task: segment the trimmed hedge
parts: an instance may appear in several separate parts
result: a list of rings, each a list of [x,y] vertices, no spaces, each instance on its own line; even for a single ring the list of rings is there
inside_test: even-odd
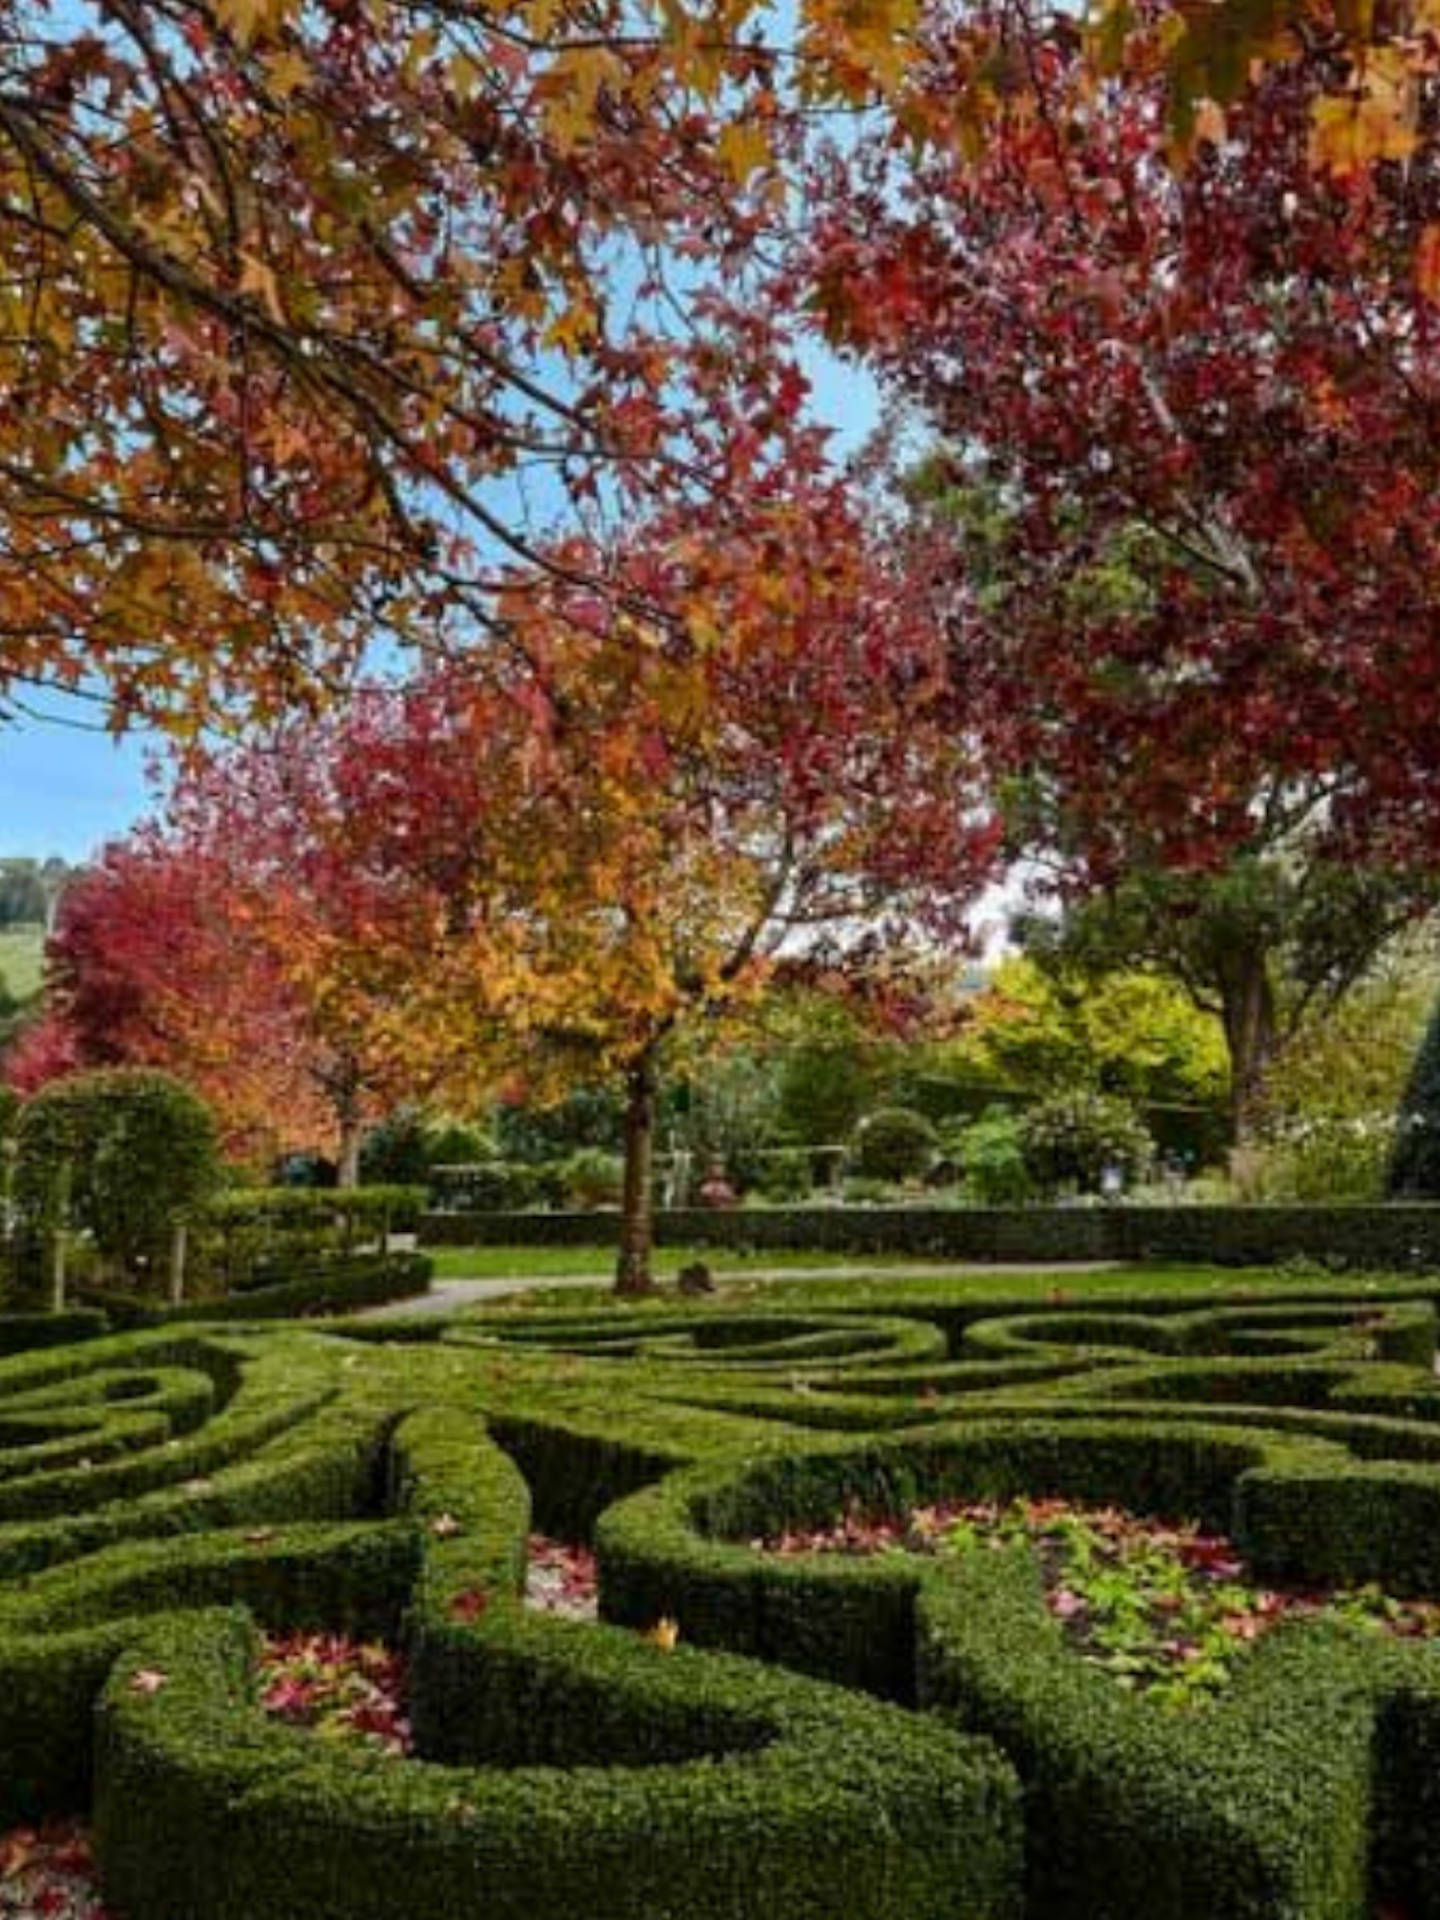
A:
[[[951,1492],[1000,1499],[1017,1490],[1107,1500],[1222,1522],[1234,1501],[1245,1521],[1245,1492],[1286,1471],[1308,1470],[1311,1487],[1360,1485],[1340,1449],[1309,1438],[1072,1424],[1057,1429],[1022,1421],[879,1445],[865,1444],[737,1469],[700,1469],[618,1506],[600,1526],[604,1601],[611,1616],[638,1620],[671,1609],[690,1638],[747,1646],[766,1657],[909,1698],[966,1730],[988,1733],[1016,1762],[1027,1787],[1026,1912],[1041,1920],[1358,1920],[1367,1913],[1375,1833],[1388,1834],[1377,1883],[1432,1920],[1440,1904],[1428,1814],[1440,1800],[1427,1768],[1440,1752],[1440,1689],[1429,1650],[1386,1645],[1327,1622],[1287,1628],[1265,1643],[1221,1702],[1177,1721],[1072,1656],[1042,1600],[1038,1563],[1031,1549],[978,1550],[950,1561],[832,1556],[764,1557],[744,1537],[826,1522],[849,1506],[889,1512]]]
[[[388,1255],[352,1256],[282,1281],[211,1300],[198,1299],[173,1306],[147,1298],[86,1288],[85,1297],[118,1326],[149,1327],[191,1321],[253,1321],[339,1315],[422,1295],[429,1290],[434,1266],[424,1255],[394,1252]]]
[[[1027,1912],[1056,1920],[1326,1920],[1355,1920],[1368,1911],[1372,1754],[1381,1662],[1352,1632],[1321,1625],[1278,1631],[1255,1652],[1248,1669],[1218,1704],[1170,1718],[1065,1652],[1058,1625],[1043,1608],[1035,1557],[1023,1549],[962,1555],[948,1575],[928,1579],[918,1604],[919,1698],[960,1726],[988,1730],[1018,1765],[1027,1790]]]
[[[106,1316],[96,1309],[73,1309],[57,1313],[33,1312],[0,1312],[0,1356],[73,1343],[98,1336],[106,1330]]]
[[[475,1644],[514,1701],[504,1725],[523,1742],[579,1741],[568,1761],[462,1768],[396,1762],[338,1749],[266,1720],[252,1700],[253,1632],[235,1615],[167,1625],[138,1638],[118,1664],[103,1699],[99,1738],[97,1822],[107,1898],[152,1920],[469,1920],[482,1911],[491,1920],[679,1920],[746,1920],[773,1912],[794,1920],[954,1920],[1014,1920],[1019,1913],[1019,1802],[1012,1774],[988,1746],[862,1700],[722,1657],[657,1651],[624,1636],[545,1621]],[[587,1707],[601,1699],[637,1764],[587,1766]],[[134,1685],[145,1671],[166,1676],[154,1692]]]
[[[1440,1269],[1440,1205],[1419,1203],[1363,1206],[1088,1206],[1040,1208],[840,1207],[663,1211],[656,1215],[657,1244],[743,1249],[795,1249],[863,1254],[881,1252],[985,1262],[1158,1261],[1257,1267],[1300,1258],[1362,1269]],[[611,1245],[619,1243],[619,1216],[612,1212],[430,1212],[419,1222],[422,1245]]]
[[[392,1232],[414,1230],[428,1200],[424,1186],[375,1185],[345,1189],[307,1189],[280,1187],[228,1190],[208,1202],[198,1223],[203,1266],[216,1270],[227,1290],[269,1285],[279,1271],[333,1250],[349,1255],[360,1240],[373,1239],[386,1254]]]
[[[414,1532],[410,1526],[367,1526],[311,1526],[206,1534],[184,1540],[121,1546],[75,1567],[58,1568],[0,1607],[0,1827],[86,1806],[92,1783],[94,1705],[119,1654],[136,1633],[138,1619],[243,1599],[266,1624],[283,1629],[348,1630],[367,1637],[393,1634],[419,1561]]]
[[[107,1902],[157,1920],[399,1920],[400,1914],[665,1916],[1020,1917],[1022,1783],[1026,1920],[1366,1920],[1379,1900],[1440,1920],[1440,1684],[1434,1652],[1316,1623],[1277,1631],[1213,1705],[1171,1718],[1076,1658],[1042,1604],[1037,1561],[1025,1547],[940,1558],[765,1555],[750,1544],[784,1530],[963,1495],[1056,1494],[1225,1527],[1264,1577],[1383,1579],[1395,1590],[1440,1592],[1440,1388],[1433,1372],[1437,1281],[1390,1279],[1169,1293],[1150,1285],[1097,1298],[979,1296],[941,1281],[816,1290],[813,1306],[653,1303],[293,1329],[168,1326],[0,1360],[0,1819],[83,1805],[92,1766],[93,1705],[103,1687],[99,1801]],[[267,1623],[399,1635],[410,1661],[418,1762],[340,1748],[264,1717],[253,1695],[253,1634],[235,1601]],[[604,1627],[530,1616],[519,1599],[531,1515],[546,1532],[597,1541]],[[682,1644],[668,1654],[631,1633],[669,1616]]]

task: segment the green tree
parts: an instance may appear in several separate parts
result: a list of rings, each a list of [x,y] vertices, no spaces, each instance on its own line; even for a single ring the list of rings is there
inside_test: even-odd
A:
[[[777,1129],[791,1140],[806,1145],[832,1144],[847,1140],[865,1110],[874,1105],[884,1080],[883,1048],[854,1007],[821,992],[792,992],[773,1003],[770,1030],[779,1061],[777,1079]]]
[[[1309,1019],[1333,1012],[1376,967],[1399,933],[1427,908],[1431,892],[1420,875],[1362,869],[1314,853],[1299,839],[1285,848],[1236,858],[1220,871],[1199,873],[1138,869],[1075,906],[1058,921],[1029,916],[1016,927],[1029,955],[1057,982],[1102,979],[1123,968],[1152,968],[1180,984],[1197,1010],[1218,1019],[1228,1057],[1231,1125],[1238,1141],[1252,1132],[1262,1109],[1268,1077]]]
[[[1214,1015],[1199,1010],[1176,982],[1145,968],[1090,974],[1044,968],[1025,954],[1004,959],[972,1004],[968,1029],[959,1041],[938,1052],[956,1075],[996,1090],[1037,1096],[1079,1084],[1141,1102],[1207,1106],[1225,1098],[1228,1078],[1224,1036]]]
[[[1393,1198],[1440,1199],[1440,1002],[1436,1004],[1416,1052],[1396,1115],[1395,1138],[1387,1176],[1388,1191]]]

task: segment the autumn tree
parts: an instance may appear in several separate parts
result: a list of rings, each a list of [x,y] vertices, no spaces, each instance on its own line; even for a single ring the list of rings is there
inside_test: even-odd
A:
[[[305,1006],[245,911],[225,865],[194,839],[184,843],[152,826],[111,845],[70,883],[46,951],[46,1001],[40,1020],[24,1031],[4,1062],[7,1082],[27,1093],[81,1069],[148,1066],[162,1069],[194,1086],[217,1114],[231,1155],[264,1163],[284,1148],[322,1148],[344,1160],[352,1144],[350,1077],[328,1036],[307,1021]]]
[[[1434,856],[1440,846],[1434,747],[1440,677],[1440,548],[1434,420],[1440,389],[1440,313],[1426,250],[1440,216],[1440,132],[1434,76],[1422,81],[1419,138],[1405,162],[1357,175],[1342,150],[1316,140],[1331,73],[1323,48],[1272,64],[1203,128],[1185,169],[1170,165],[1165,69],[1107,82],[1073,24],[1058,16],[1032,45],[1039,100],[1022,92],[979,154],[914,151],[898,137],[832,153],[803,270],[829,337],[866,357],[949,449],[927,525],[950,514],[949,487],[983,486],[1003,510],[981,594],[954,580],[950,613],[956,662],[997,765],[1039,773],[1089,871],[1127,866],[1141,840],[1147,864],[1196,866],[1319,819],[1338,848]],[[945,72],[950,44],[937,28],[931,67]],[[951,544],[951,572],[969,571],[959,541]]]
[[[457,1108],[491,1095],[499,1077],[520,1075],[535,1097],[607,1075],[624,1087],[626,1172],[621,1287],[649,1285],[652,1147],[661,1058],[756,995],[787,947],[877,948],[914,932],[917,916],[954,921],[993,847],[957,739],[940,635],[929,615],[866,537],[843,487],[819,483],[753,500],[746,543],[734,546],[678,522],[654,524],[611,554],[586,553],[577,574],[607,573],[603,589],[558,585],[553,575],[516,581],[505,611],[520,644],[391,690],[377,689],[319,726],[294,726],[272,748],[221,761],[211,777],[244,795],[235,812],[261,823],[243,842],[252,851],[283,817],[287,854],[268,865],[257,895],[277,900],[294,885],[335,890],[349,904],[323,937],[292,944],[292,964],[368,999],[394,1052]],[[663,603],[666,623],[643,623],[626,608]]]
[[[1440,840],[1433,746],[1440,653],[1440,554],[1434,422],[1440,391],[1440,311],[1427,261],[1440,212],[1440,133],[1434,79],[1417,80],[1421,110],[1401,165],[1370,167],[1334,131],[1327,43],[1288,51],[1201,118],[1185,166],[1173,165],[1172,95],[1163,62],[1113,78],[1074,24],[1058,17],[1027,43],[1033,87],[1001,110],[984,151],[921,156],[898,140],[832,153],[805,281],[830,337],[863,354],[938,440],[939,452],[908,476],[904,501],[917,564],[947,583],[953,661],[1005,797],[1013,848],[1044,859],[1064,899],[1095,890],[1112,898],[1087,916],[1125,930],[1125,957],[1171,965],[1225,1020],[1238,1116],[1250,1109],[1288,1022],[1362,973],[1397,921],[1428,907]],[[941,74],[954,51],[938,25],[928,59]],[[1161,35],[1171,15],[1155,7],[1137,17]]]
[[[772,355],[716,353],[706,302],[740,290],[758,240],[776,226],[802,105],[865,97],[888,64],[910,5],[804,0],[783,47],[766,42],[767,17],[741,0],[696,8],[544,0],[363,6],[352,0],[79,0],[0,3],[0,700],[36,683],[96,690],[118,724],[135,710],[185,731],[216,706],[266,715],[332,692],[379,624],[430,646],[468,644],[494,617],[492,590],[501,565],[542,560],[523,501],[534,487],[547,519],[562,504],[583,514],[602,491],[624,502],[691,497],[720,513],[743,445],[715,434],[709,396],[781,377]]]
[[[0,401],[1,695],[13,700],[35,681],[97,690],[118,723],[137,710],[184,729],[216,704],[273,712],[300,697],[323,697],[381,618],[413,636],[490,619],[494,567],[532,544],[517,479],[585,504],[603,484],[631,496],[688,492],[723,508],[704,389],[724,372],[705,338],[704,299],[736,285],[793,210],[808,117],[886,102],[905,138],[944,154],[985,145],[1009,104],[1025,99],[1050,114],[1030,8],[1016,0],[953,22],[944,70],[919,60],[931,11],[912,0],[803,0],[791,10],[745,1],[414,0],[402,7],[294,0],[6,0],[0,7]],[[1166,22],[1113,0],[1097,11],[1097,57],[1107,71],[1164,69],[1172,80],[1168,132],[1177,153],[1193,142],[1201,103],[1235,95],[1254,55],[1278,61],[1303,42],[1323,78],[1309,109],[1321,159],[1357,168],[1410,153],[1427,84],[1425,6],[1379,11],[1228,0]]]

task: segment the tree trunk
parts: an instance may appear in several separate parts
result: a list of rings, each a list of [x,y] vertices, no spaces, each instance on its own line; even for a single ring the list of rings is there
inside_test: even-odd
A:
[[[172,1236],[169,1277],[169,1299],[172,1306],[183,1303],[188,1245],[188,1227],[184,1221],[175,1223]]]
[[[360,1153],[363,1130],[359,1072],[351,1057],[347,1055],[342,1057],[332,1085],[332,1098],[337,1126],[337,1187],[351,1190],[360,1184]]]
[[[656,1094],[656,1076],[653,1055],[647,1052],[633,1065],[628,1075],[624,1133],[624,1174],[620,1249],[616,1269],[616,1293],[627,1295],[645,1294],[653,1290],[652,1254],[653,1242],[653,1164]]]
[[[70,1223],[70,1204],[73,1187],[73,1167],[67,1159],[57,1170],[54,1207],[55,1219],[51,1249],[51,1310],[56,1313],[65,1311],[67,1294],[67,1263]]]
[[[1231,1117],[1235,1146],[1247,1147],[1265,1089],[1267,1076],[1278,1049],[1277,1013],[1267,954],[1259,949],[1238,958],[1239,962],[1222,983],[1223,1023],[1231,1070]]]
[[[358,1117],[347,1117],[342,1120],[339,1139],[339,1153],[337,1165],[337,1186],[342,1189],[353,1189],[359,1186],[359,1170],[361,1139],[361,1128]]]

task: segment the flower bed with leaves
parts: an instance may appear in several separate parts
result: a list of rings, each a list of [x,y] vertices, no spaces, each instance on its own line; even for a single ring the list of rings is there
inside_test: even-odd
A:
[[[1440,1687],[1431,1636],[1440,1589],[1440,1393],[1433,1375],[1437,1283],[1413,1280],[1071,1298],[1063,1288],[1013,1295],[891,1280],[760,1304],[725,1300],[272,1329],[177,1325],[0,1359],[0,1766],[1,1900],[89,1920],[105,1905],[139,1920],[459,1920],[482,1906],[499,1920],[840,1914],[843,1920],[1130,1920],[1368,1920],[1381,1902],[1415,1920],[1440,1916]],[[94,1814],[96,1875],[78,1828],[48,1824]]]
[[[758,1551],[788,1556],[813,1553],[946,1555],[1028,1544],[1035,1549],[1043,1575],[1046,1607],[1080,1657],[1161,1706],[1191,1708],[1224,1690],[1255,1643],[1284,1622],[1330,1618],[1412,1640],[1440,1638],[1440,1601],[1395,1598],[1377,1585],[1329,1590],[1276,1588],[1252,1581],[1234,1541],[1190,1523],[1165,1524],[1114,1508],[1081,1509],[1065,1501],[1016,1499],[1007,1503],[963,1501],[913,1509],[900,1518],[848,1514],[832,1528],[794,1531],[753,1543]]]

